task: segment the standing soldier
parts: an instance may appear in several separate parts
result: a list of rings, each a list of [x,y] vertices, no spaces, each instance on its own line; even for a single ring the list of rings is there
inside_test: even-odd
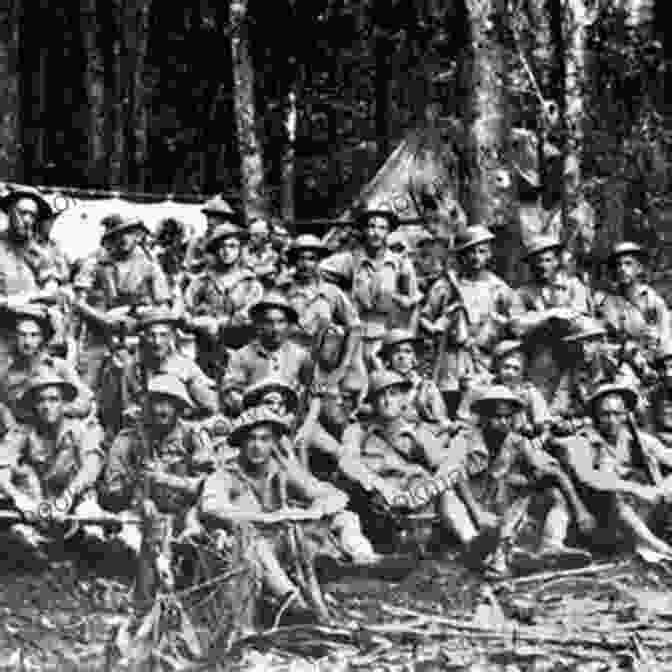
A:
[[[23,399],[32,420],[31,424],[6,435],[0,451],[0,490],[26,518],[27,524],[20,523],[13,526],[13,532],[20,541],[37,550],[46,539],[39,532],[40,527],[47,532],[51,524],[62,525],[65,515],[72,513],[86,515],[99,510],[96,500],[94,486],[103,468],[105,456],[102,446],[102,432],[96,424],[65,418],[65,407],[76,399],[78,392],[75,386],[52,370],[41,373],[32,379]],[[85,532],[100,537],[99,530],[85,528]]]
[[[518,289],[512,317],[512,328],[519,338],[535,345],[530,351],[530,360],[528,364],[528,374],[532,382],[540,388],[546,399],[550,400],[559,375],[558,351],[560,347],[558,336],[566,335],[581,317],[592,314],[591,302],[589,291],[578,278],[569,276],[562,268],[562,246],[558,238],[540,235],[533,238],[528,246],[524,260],[531,266],[533,281]]]
[[[293,280],[284,289],[289,303],[298,315],[298,322],[292,338],[298,343],[311,350],[316,350],[316,339],[320,338],[322,344],[327,344],[332,338],[340,344],[340,356],[336,357],[336,369],[330,372],[330,379],[339,380],[345,377],[347,371],[358,367],[354,357],[359,357],[359,370],[362,369],[360,345],[361,324],[355,308],[345,293],[333,283],[326,282],[320,277],[319,264],[328,254],[328,250],[317,237],[307,234],[297,237],[289,251],[288,259],[290,266],[294,268]]]
[[[194,238],[189,244],[186,251],[184,264],[187,271],[191,273],[197,273],[203,270],[210,260],[206,248],[212,234],[216,227],[223,224],[237,224],[237,218],[236,214],[229,204],[219,195],[206,202],[201,210],[206,217],[206,230],[202,236]]]
[[[77,391],[75,399],[65,405],[64,410],[65,417],[83,419],[90,414],[93,408],[93,394],[83,383],[75,370],[66,360],[51,356],[46,351],[46,345],[53,335],[54,329],[48,311],[36,304],[26,304],[13,310],[10,314],[10,322],[14,328],[14,350],[0,379],[0,401],[11,412],[14,421],[25,423],[30,421],[29,410],[21,401],[30,384],[31,379],[39,372],[49,371],[61,377]]]
[[[197,343],[199,362],[207,373],[217,379],[225,363],[223,353],[226,347],[240,347],[250,340],[251,323],[249,315],[249,308],[262,299],[263,287],[252,271],[241,266],[241,247],[245,232],[234,224],[226,223],[216,227],[204,249],[212,260],[212,264],[200,275],[194,278],[186,291],[185,302],[187,311],[192,317],[191,322],[198,335]]]
[[[46,255],[44,255],[34,241],[34,233],[38,222],[53,216],[52,209],[36,189],[23,188],[12,192],[0,199],[0,208],[8,214],[7,230],[0,236],[0,302],[5,302],[12,297],[25,301],[42,293],[47,294],[56,290],[58,286],[58,275]],[[11,335],[4,324],[0,326],[0,359],[5,359],[10,349]]]
[[[394,213],[386,210],[372,210],[361,213],[357,219],[357,224],[363,231],[363,243],[351,251],[339,253],[328,259],[330,271],[343,277],[352,288],[352,299],[361,319],[364,358],[368,367],[372,369],[384,335],[389,328],[409,326],[397,322],[400,308],[407,310],[414,307],[419,300],[416,273],[411,262],[390,252],[387,246],[388,234],[400,224]]]
[[[596,296],[596,312],[605,322],[611,338],[627,347],[629,341],[646,357],[647,362],[652,361],[658,348],[672,338],[672,326],[669,309],[661,296],[649,285],[643,282],[645,251],[639,245],[629,242],[624,242],[614,246],[608,260],[616,285],[615,291]]]
[[[86,273],[75,281],[76,289],[85,297],[74,300],[73,307],[81,316],[84,335],[80,335],[80,357],[84,360],[86,371],[84,379],[92,389],[97,390],[100,383],[100,373],[104,358],[110,344],[110,332],[120,326],[120,318],[111,316],[109,312],[118,309],[132,310],[141,306],[168,305],[171,295],[165,277],[158,264],[147,255],[139,243],[147,231],[141,220],[134,218],[113,217],[103,235],[101,243],[106,251],[98,260],[90,275]]]
[[[514,297],[513,291],[501,278],[486,269],[492,255],[491,244],[495,237],[485,226],[473,226],[467,228],[456,240],[455,250],[459,267],[459,273],[456,278],[449,269],[431,288],[422,312],[421,324],[431,334],[439,338],[440,342],[438,357],[436,382],[440,387],[456,380],[462,384],[466,382],[477,385],[487,384],[490,378],[489,371],[492,351],[497,342],[507,333]]]

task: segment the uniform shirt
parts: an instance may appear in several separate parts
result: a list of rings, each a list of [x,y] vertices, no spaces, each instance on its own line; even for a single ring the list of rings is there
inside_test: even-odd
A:
[[[480,349],[489,352],[500,339],[509,321],[514,298],[513,290],[498,276],[490,272],[486,272],[483,277],[476,280],[458,277],[457,282],[468,316],[469,326],[469,335]],[[443,277],[436,281],[430,290],[422,315],[431,321],[436,322],[450,304],[459,300],[449,280]]]
[[[172,296],[163,272],[157,262],[148,256],[142,248],[136,247],[127,259],[117,261],[102,253],[93,267],[89,263],[82,269],[75,283],[80,289],[88,289],[88,301],[92,306],[104,310],[125,306],[167,304]]]
[[[194,278],[188,287],[185,294],[185,303],[187,310],[197,317],[205,315],[220,318],[229,318],[231,325],[241,325],[249,322],[248,310],[254,304],[261,300],[263,293],[263,287],[252,272],[247,269],[240,268],[226,274],[218,273],[213,270],[209,270]]]
[[[641,345],[645,351],[653,351],[662,343],[667,343],[672,336],[670,313],[665,302],[657,292],[648,285],[640,285],[635,296],[632,300],[620,294],[611,293],[600,295],[596,301],[596,312],[606,323],[611,332],[621,338],[629,338]]]
[[[344,449],[339,462],[339,468],[349,477],[362,485],[365,490],[372,490],[375,478],[390,479],[403,487],[410,477],[417,476],[427,477],[449,457],[441,442],[429,429],[421,424],[415,425],[402,420],[388,425],[382,425],[374,421],[366,425],[355,423],[346,428],[342,441]]]
[[[294,387],[308,383],[309,372],[312,367],[308,350],[291,341],[286,341],[276,350],[267,350],[258,339],[254,339],[251,343],[232,353],[227,374],[225,380],[225,386],[233,384],[239,385],[245,388],[267,377],[281,378]]]
[[[656,483],[660,478],[661,466],[668,470],[672,469],[672,452],[668,449],[654,436],[641,431],[637,431],[641,453],[630,432],[625,432],[616,443],[608,442],[595,428],[587,427],[578,431],[574,437],[564,442],[566,459],[570,467],[581,482],[600,491],[605,489],[604,483],[600,481],[600,474],[605,474],[626,480],[636,471],[644,471],[651,482]]]
[[[35,244],[47,261],[49,265],[53,270],[53,277],[62,285],[69,282],[70,274],[70,265],[65,253],[57,242],[48,239],[45,241],[36,241]]]
[[[345,293],[337,285],[321,281],[304,284],[293,282],[284,289],[287,299],[299,316],[299,321],[297,329],[299,336],[305,336],[309,340],[322,328],[336,324],[351,330],[360,326],[360,319],[354,306]]]
[[[186,387],[196,407],[202,414],[211,415],[217,413],[219,409],[219,401],[215,384],[192,359],[174,352],[157,365],[150,367],[140,359],[134,359],[124,371],[126,386],[131,400],[138,405],[142,405],[149,381],[156,375],[170,375],[179,379]]]
[[[212,469],[215,461],[212,445],[207,433],[188,426],[179,419],[176,425],[164,438],[156,439],[146,427],[134,427],[122,430],[115,439],[110,449],[108,460],[104,475],[104,490],[107,496],[112,498],[114,508],[124,508],[134,503],[134,499],[140,495],[139,489],[140,485],[139,476],[143,464],[148,460],[165,473],[180,477],[195,477]]]
[[[201,506],[204,513],[214,515],[224,513],[232,508],[250,512],[272,512],[287,504],[287,499],[297,499],[309,505],[314,504],[323,498],[344,494],[333,486],[316,478],[296,461],[285,461],[281,463],[271,457],[266,473],[260,478],[253,478],[237,460],[227,463],[206,479],[201,496]]]
[[[561,307],[572,309],[580,314],[587,315],[591,313],[591,302],[589,290],[585,286],[578,278],[569,276],[564,273],[559,273],[553,283],[546,284],[530,283],[517,289],[516,300],[513,307],[513,321],[515,325],[519,316],[527,312],[538,312]],[[523,328],[518,330],[524,332]]]
[[[64,412],[66,416],[74,418],[84,418],[90,413],[94,399],[92,391],[84,384],[74,368],[66,360],[41,353],[29,367],[25,368],[15,359],[10,359],[9,364],[0,377],[0,402],[8,407],[18,422],[25,423],[29,421],[32,416],[32,411],[21,404],[22,397],[28,388],[30,381],[37,372],[46,370],[52,372],[67,382],[75,386],[78,392],[77,397],[73,402],[67,404]]]
[[[329,268],[352,284],[352,300],[361,320],[363,338],[370,340],[381,339],[387,330],[393,328],[404,328],[408,326],[401,309],[392,296],[400,293],[413,297],[418,294],[417,276],[411,262],[398,256],[387,250],[379,258],[373,259],[368,256],[361,247],[352,251],[339,253],[329,258]],[[401,278],[406,286],[403,292],[399,291]]]
[[[98,455],[102,460],[105,456],[102,446],[103,434],[99,426],[72,419],[65,419],[55,439],[49,440],[40,434],[32,427],[26,427],[9,433],[3,442],[0,452],[0,468],[8,468],[15,471],[23,467],[29,467],[38,477],[44,497],[54,497],[61,494],[81,468],[85,457],[91,454]]]
[[[0,241],[0,296],[10,296],[26,292],[37,292],[45,282],[54,276],[54,270],[50,264],[48,258],[40,252],[38,247],[32,242],[24,246],[20,246],[3,237]]]

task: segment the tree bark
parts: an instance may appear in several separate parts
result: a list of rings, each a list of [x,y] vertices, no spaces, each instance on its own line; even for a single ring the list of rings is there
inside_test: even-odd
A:
[[[107,47],[106,77],[105,96],[106,139],[108,163],[107,170],[109,186],[114,187],[121,187],[125,184],[124,163],[125,148],[124,119],[124,96],[122,59],[123,55],[123,0],[111,0],[107,6],[109,12],[105,26],[108,34]]]
[[[238,144],[241,161],[243,211],[247,220],[254,214],[266,214],[268,210],[267,192],[265,188],[264,163],[261,143],[257,132],[254,96],[254,72],[249,42],[250,38],[249,31],[248,0],[230,0],[231,45],[233,62],[234,103]]]
[[[294,197],[295,183],[295,147],[297,124],[297,94],[295,87],[291,87],[286,97],[285,103],[284,120],[285,140],[281,160],[281,173],[280,206],[282,218],[287,221],[293,221],[295,217],[295,201]]]
[[[0,14],[0,177],[18,182],[23,180],[20,135],[19,60],[20,20],[22,3],[18,0],[13,0],[4,4],[3,10]]]
[[[501,229],[507,225],[507,211],[510,177],[506,163],[506,150],[509,122],[506,86],[506,66],[502,32],[504,19],[506,15],[504,3],[499,0],[466,0],[471,31],[472,47],[472,107],[471,138],[473,153],[474,183],[472,187],[470,210],[471,224],[481,224]]]
[[[104,183],[103,176],[105,153],[104,124],[104,103],[105,89],[103,77],[104,69],[103,56],[100,46],[100,29],[98,17],[98,0],[81,0],[80,19],[81,31],[85,55],[84,83],[88,105],[88,125],[87,172],[89,184],[99,185]]]
[[[391,68],[391,61],[392,45],[391,40],[384,27],[376,27],[375,32],[375,125],[377,148],[377,156],[380,166],[386,160],[390,152],[390,97],[392,73]]]
[[[124,30],[123,34],[125,70],[124,74],[125,102],[124,129],[126,150],[125,155],[127,183],[140,191],[145,189],[148,163],[148,114],[147,105],[148,95],[145,70],[149,33],[149,23],[152,0],[127,0],[125,10]]]

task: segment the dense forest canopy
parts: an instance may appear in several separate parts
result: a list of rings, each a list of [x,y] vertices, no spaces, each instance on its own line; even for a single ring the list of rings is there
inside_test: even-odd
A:
[[[669,103],[665,95],[672,46],[664,28],[662,0],[455,0],[370,0],[260,1],[161,3],[148,0],[82,0],[70,3],[5,1],[0,25],[1,137],[0,167],[4,180],[169,193],[226,193],[234,203],[250,195],[244,190],[259,165],[257,207],[272,214],[306,218],[339,213],[350,203],[403,136],[424,119],[429,105],[439,106],[439,117],[460,119],[468,133],[486,133],[487,152],[479,138],[465,163],[471,198],[464,206],[473,218],[492,218],[493,186],[477,176],[497,169],[504,160],[497,146],[511,128],[528,128],[568,154],[579,149],[582,185],[603,220],[621,231],[629,226],[643,235],[665,217],[669,148]],[[548,189],[560,189],[559,181],[546,174],[543,159],[540,169]],[[479,121],[495,114],[498,123],[479,127]],[[490,101],[488,111],[478,101]]]

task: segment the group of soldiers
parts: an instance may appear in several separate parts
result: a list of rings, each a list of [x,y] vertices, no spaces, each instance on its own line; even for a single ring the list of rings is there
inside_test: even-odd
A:
[[[424,230],[413,247],[393,211],[363,209],[354,220],[353,237],[334,251],[312,233],[292,238],[284,227],[257,218],[244,228],[232,208],[219,196],[204,205],[208,228],[202,237],[187,240],[181,222],[167,219],[153,236],[139,219],[107,216],[99,252],[73,265],[49,236],[55,215],[40,192],[22,188],[0,199],[8,224],[0,242],[0,291],[1,405],[0,492],[8,521],[3,532],[37,558],[46,555],[56,529],[82,543],[138,556],[144,539],[134,514],[147,503],[174,520],[176,539],[225,538],[244,525],[268,595],[284,611],[313,616],[287,564],[287,536],[276,532],[276,523],[288,520],[309,530],[314,555],[374,569],[386,562],[379,545],[383,521],[423,518],[441,528],[441,545],[460,548],[466,560],[491,575],[588,564],[596,551],[629,548],[648,558],[672,559],[670,515],[672,456],[672,345],[669,307],[646,279],[647,252],[631,241],[616,244],[606,262],[607,280],[600,289],[570,273],[561,241],[539,235],[525,252],[532,281],[515,289],[489,269],[495,235],[484,226],[468,226],[448,243]],[[536,522],[538,541],[533,549],[517,545],[522,522]],[[117,526],[95,524],[112,516]]]

